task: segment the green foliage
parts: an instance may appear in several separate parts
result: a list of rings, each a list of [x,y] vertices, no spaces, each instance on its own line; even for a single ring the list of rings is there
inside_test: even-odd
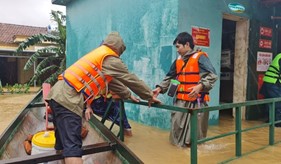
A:
[[[16,51],[16,54],[22,53],[26,49],[31,46],[45,42],[50,42],[55,44],[57,46],[51,46],[43,48],[38,50],[33,54],[31,56],[24,66],[24,70],[28,70],[33,68],[33,65],[37,62],[39,62],[38,58],[44,58],[37,66],[33,76],[29,82],[30,86],[34,81],[41,81],[53,84],[57,81],[57,76],[65,70],[66,66],[66,25],[65,27],[66,16],[62,12],[58,11],[51,11],[51,19],[58,24],[58,30],[52,32],[48,34],[40,34],[34,35],[30,37],[26,40],[20,44]]]
[[[2,87],[2,92],[0,92],[1,93],[8,93],[15,94],[13,93],[17,94],[24,93],[28,93],[30,88],[29,84],[25,84],[21,85],[23,84],[17,84],[17,83],[13,85],[6,84],[5,87]]]
[[[23,93],[28,93],[30,89],[30,86],[28,84],[24,84],[23,87]]]
[[[6,87],[7,92],[11,93],[15,92],[13,90],[13,87],[10,85],[6,84],[5,89]]]

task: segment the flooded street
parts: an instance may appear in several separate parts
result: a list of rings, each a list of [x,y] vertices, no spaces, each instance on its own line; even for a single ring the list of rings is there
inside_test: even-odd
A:
[[[137,123],[129,119],[133,132],[133,137],[125,137],[124,143],[146,164],[183,164],[190,163],[190,148],[181,148],[174,146],[169,143],[169,132],[167,131],[147,126]],[[235,157],[235,135],[207,142],[198,146],[198,164],[213,164],[225,161]],[[0,133],[2,133],[9,124],[16,118],[19,113],[36,94],[29,94],[25,95],[17,94],[11,94],[9,95],[0,95]],[[280,152],[281,154],[281,144],[276,144],[276,145],[268,147],[260,151],[255,152],[236,160],[229,162],[235,164],[243,163],[252,164],[257,164],[280,163],[281,159]],[[268,127],[242,133],[242,154],[258,149],[268,144]],[[218,126],[209,126],[208,137],[232,131],[234,131],[235,125],[234,120],[230,117],[221,117],[220,122]],[[244,128],[250,127],[263,123],[259,121],[242,121],[243,127]],[[275,142],[281,142],[281,128],[275,128]]]
[[[32,93],[28,94],[9,94],[1,95],[0,93],[0,135],[8,126],[18,115],[23,108],[32,100],[35,95],[35,93]]]
[[[169,132],[146,126],[130,121],[133,128],[133,137],[126,137],[125,140],[126,145],[144,161],[144,163],[151,164],[161,163],[162,164],[183,164],[190,163],[190,148],[179,148],[168,143]],[[226,137],[207,142],[198,146],[198,164],[214,164],[222,162],[234,157],[235,157],[235,137],[233,136]],[[257,164],[280,163],[281,159],[279,155],[281,152],[281,144],[276,144],[276,145],[267,147],[267,148],[243,157],[240,159],[228,162],[238,164],[238,163]],[[242,133],[242,154],[259,149],[259,148],[268,144],[268,127],[247,132]],[[221,118],[219,126],[209,126],[208,137],[232,131],[234,131],[235,125],[233,119],[229,118]],[[258,121],[243,121],[243,128],[254,126],[263,123]],[[275,128],[275,142],[281,141],[281,128]]]

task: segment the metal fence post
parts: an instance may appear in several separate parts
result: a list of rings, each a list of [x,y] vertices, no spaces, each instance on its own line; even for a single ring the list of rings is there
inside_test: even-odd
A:
[[[191,135],[190,133],[191,137],[190,141],[191,143],[191,149],[190,154],[191,164],[197,164],[197,157],[198,159],[197,154],[197,122],[198,124],[197,119],[198,111],[196,110],[191,110],[190,114],[191,116]]]
[[[241,118],[241,107],[236,107],[235,110],[235,125],[236,133],[235,137],[236,143],[236,156],[241,156],[242,152],[241,154],[242,136],[241,131],[242,127],[241,129],[242,124],[241,121],[242,123]]]
[[[120,112],[119,110],[120,114],[119,116],[120,118],[120,123],[119,121],[120,131],[120,140],[123,141],[124,141],[124,115],[125,111],[124,102],[123,100],[120,100],[119,104],[120,102]]]
[[[275,119],[275,102],[273,102],[269,104],[269,124],[270,122],[269,129],[269,145],[273,145],[274,143],[274,135]]]

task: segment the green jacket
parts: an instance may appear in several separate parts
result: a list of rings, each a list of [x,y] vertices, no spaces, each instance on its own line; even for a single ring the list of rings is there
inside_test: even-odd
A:
[[[263,79],[263,81],[268,83],[275,84],[279,79],[279,83],[281,83],[281,79],[280,74],[281,74],[280,70],[280,66],[279,61],[281,58],[281,53],[279,53],[273,60],[268,69],[265,73],[265,75]]]

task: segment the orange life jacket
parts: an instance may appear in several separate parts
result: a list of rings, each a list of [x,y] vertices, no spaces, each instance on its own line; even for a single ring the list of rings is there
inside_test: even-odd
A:
[[[177,79],[180,83],[177,92],[177,99],[179,99],[187,101],[194,101],[198,98],[190,98],[188,95],[190,92],[189,88],[197,85],[200,80],[199,69],[199,63],[198,61],[201,55],[205,55],[207,57],[208,55],[204,52],[198,52],[190,56],[190,57],[186,64],[186,65],[182,58],[178,58],[176,62],[176,67],[178,76]],[[208,92],[200,92],[198,96],[199,97],[202,99],[199,101],[209,101],[209,97]]]
[[[62,75],[63,79],[72,87],[78,92],[83,92],[86,100],[88,104],[89,104],[93,101],[94,97],[98,95],[102,90],[106,89],[106,94],[108,90],[108,84],[112,79],[112,77],[108,75],[104,75],[102,72],[101,73],[103,60],[108,56],[114,56],[119,57],[119,55],[111,49],[109,47],[102,45],[84,56],[68,68],[65,71]]]

